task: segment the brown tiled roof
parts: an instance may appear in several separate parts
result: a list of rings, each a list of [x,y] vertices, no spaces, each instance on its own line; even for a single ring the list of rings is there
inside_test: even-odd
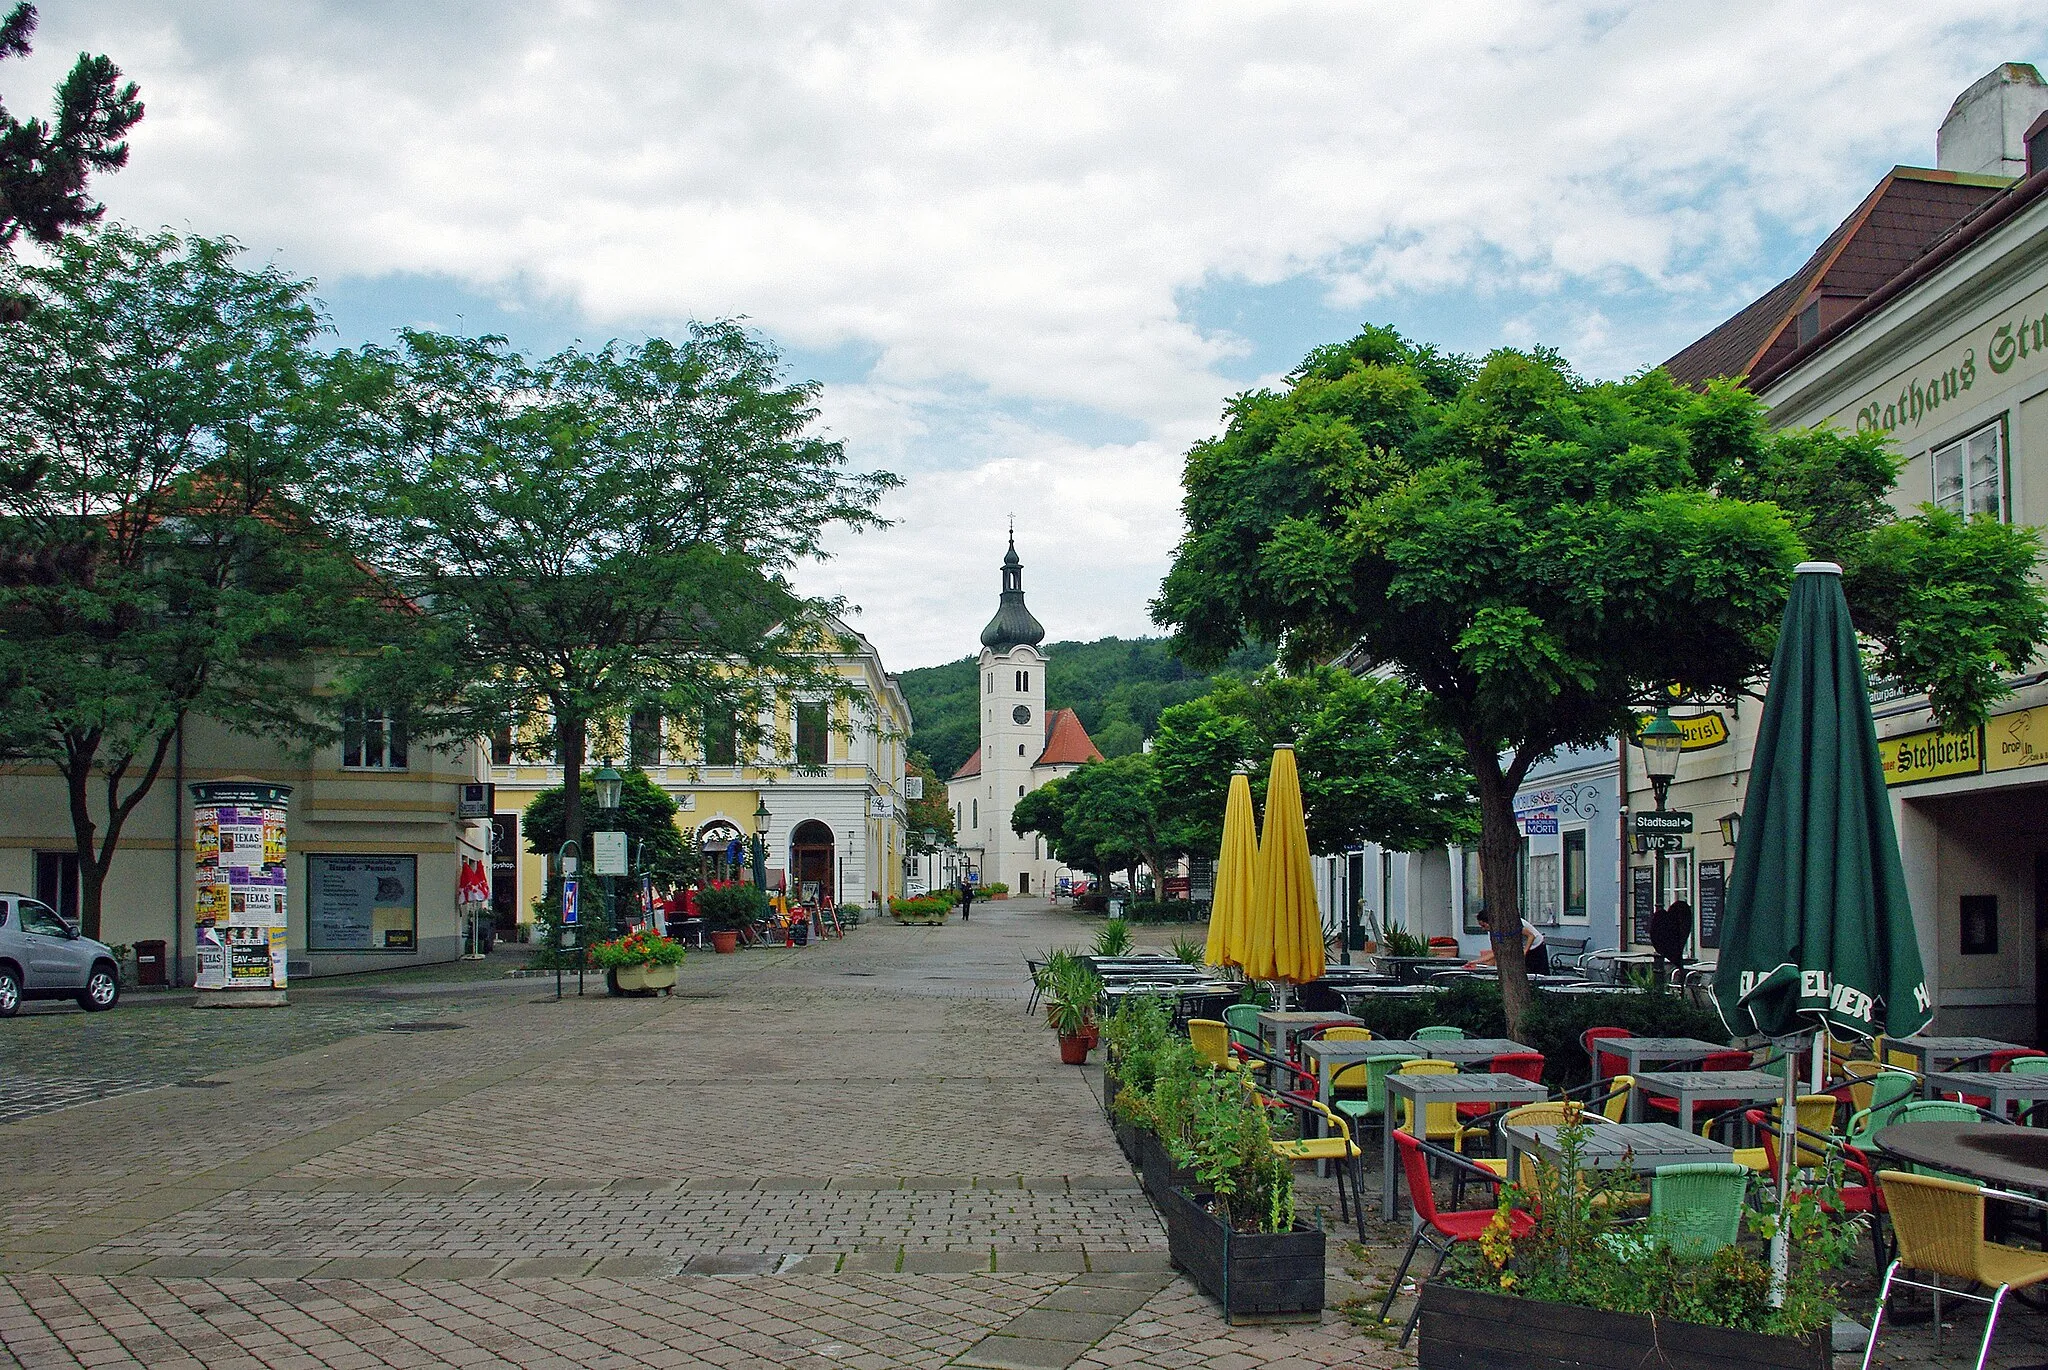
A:
[[[975,751],[950,778],[954,780],[976,777],[981,774],[981,750],[978,746]]]
[[[1817,299],[1820,303],[1820,324],[1823,330],[1906,269],[2012,183],[2004,179],[1913,167],[1894,167],[1793,275],[1663,364],[1678,383],[1696,387],[1716,377],[1748,377],[1774,367],[1798,347],[1798,315]]]
[[[1081,764],[1104,759],[1073,709],[1056,709],[1046,715],[1046,745],[1034,766]]]

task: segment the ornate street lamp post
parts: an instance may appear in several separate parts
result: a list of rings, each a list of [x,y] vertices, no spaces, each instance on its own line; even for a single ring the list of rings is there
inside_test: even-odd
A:
[[[756,886],[766,894],[766,840],[772,815],[765,801],[765,796],[759,796],[754,814],[755,831],[752,841],[752,858]]]
[[[1665,810],[1667,793],[1677,767],[1683,744],[1682,732],[1666,708],[1660,708],[1656,716],[1642,727],[1639,738],[1644,755],[1645,769],[1652,786],[1658,813]]]

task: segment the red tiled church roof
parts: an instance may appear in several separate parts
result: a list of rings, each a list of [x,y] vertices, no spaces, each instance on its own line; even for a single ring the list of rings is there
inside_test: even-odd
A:
[[[981,750],[979,746],[965,763],[950,778],[955,780],[976,777],[981,773]]]
[[[1104,759],[1073,709],[1056,709],[1046,715],[1046,745],[1035,766],[1080,764]],[[977,758],[969,763],[979,769]]]
[[[1716,377],[1753,377],[1773,368],[1800,346],[1798,318],[1812,303],[1819,302],[1818,328],[1824,330],[1905,270],[2009,186],[2005,179],[1902,166],[1893,168],[1792,276],[1663,363],[1678,384],[1697,387]]]

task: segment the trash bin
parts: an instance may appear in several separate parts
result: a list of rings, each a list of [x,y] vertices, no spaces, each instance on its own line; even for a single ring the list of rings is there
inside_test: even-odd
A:
[[[1124,901],[1119,898],[1113,898],[1107,901],[1107,916],[1112,919],[1120,919],[1124,917]]]
[[[166,965],[166,942],[162,940],[146,940],[135,943],[135,952],[137,971],[137,983],[142,986],[163,986],[167,984]]]

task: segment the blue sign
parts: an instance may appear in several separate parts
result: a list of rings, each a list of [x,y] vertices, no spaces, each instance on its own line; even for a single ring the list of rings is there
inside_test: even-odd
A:
[[[562,901],[562,922],[564,926],[574,926],[578,921],[578,903],[579,881],[573,877],[564,879]]]

